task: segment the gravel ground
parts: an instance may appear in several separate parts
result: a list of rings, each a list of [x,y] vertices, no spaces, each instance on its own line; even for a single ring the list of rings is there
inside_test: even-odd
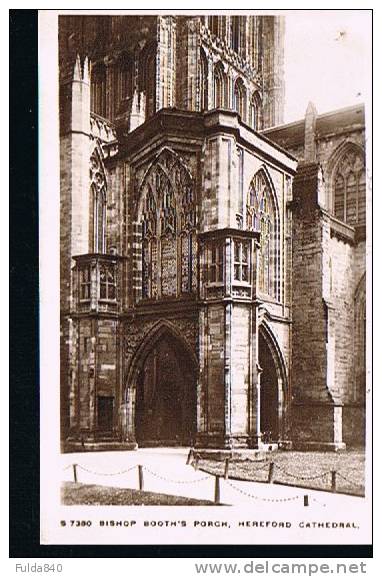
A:
[[[87,485],[80,483],[66,482],[62,484],[61,497],[63,505],[146,505],[150,506],[157,505],[174,505],[181,506],[214,505],[213,501],[201,500],[177,496],[128,489],[111,487],[96,485]]]
[[[337,453],[281,451],[267,453],[262,461],[230,461],[229,466],[229,477],[244,480],[267,482],[270,462],[274,462],[274,482],[289,485],[324,490],[331,490],[331,471],[337,471],[336,482],[337,492],[364,496],[365,486],[365,458],[364,451],[358,450]],[[225,463],[203,459],[199,461],[199,469],[210,473],[223,475]]]

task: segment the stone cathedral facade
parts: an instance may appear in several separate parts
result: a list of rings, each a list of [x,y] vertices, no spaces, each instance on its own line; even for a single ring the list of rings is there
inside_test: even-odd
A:
[[[340,449],[363,442],[365,410],[365,339],[366,295],[365,266],[366,212],[365,132],[363,106],[354,107],[319,116],[311,103],[303,121],[283,125],[284,85],[284,24],[282,16],[146,16],[61,16],[59,22],[61,181],[61,388],[62,439],[64,448],[129,448],[158,445],[192,445],[205,448],[293,447],[297,449]]]

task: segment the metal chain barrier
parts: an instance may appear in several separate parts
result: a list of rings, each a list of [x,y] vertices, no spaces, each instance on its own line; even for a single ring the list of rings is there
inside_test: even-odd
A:
[[[234,486],[233,484],[228,481],[226,481],[227,483],[231,488],[247,497],[265,502],[277,502],[277,503],[293,501],[297,500],[301,497],[297,496],[286,498],[277,499],[267,498],[260,497],[246,492],[239,488]]]
[[[144,466],[143,468],[149,473],[153,476],[167,482],[178,484],[189,484],[196,483],[207,480],[211,479],[210,475],[208,475],[200,479],[188,480],[175,480],[164,477],[153,471]]]
[[[127,473],[137,467],[137,465],[132,466],[128,469],[116,472],[110,473],[102,473],[90,470],[86,468],[81,465],[78,465],[78,469],[79,468],[88,473],[93,474],[99,476],[115,476]]]
[[[359,483],[354,483],[356,482],[352,481],[343,475],[339,472],[337,472],[337,475],[344,480],[352,485],[357,487],[364,488],[364,485]]]
[[[269,468],[269,462],[267,462],[260,467],[256,467],[256,471],[260,472],[261,471]],[[192,466],[194,466],[196,459],[195,459],[189,464]],[[209,474],[213,475],[216,474],[212,472]],[[200,461],[198,461],[199,466],[200,465]],[[256,463],[255,460],[254,463]],[[204,470],[206,469],[201,469]]]
[[[300,476],[292,474],[287,471],[276,462],[275,465],[281,472],[287,476],[295,479],[307,481],[310,480],[314,480],[322,478],[331,473],[329,472],[331,471],[327,471],[321,474],[313,476]]]

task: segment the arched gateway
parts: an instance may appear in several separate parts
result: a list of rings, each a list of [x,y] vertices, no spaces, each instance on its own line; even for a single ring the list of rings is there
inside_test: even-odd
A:
[[[259,363],[261,371],[260,386],[260,405],[259,409],[261,438],[263,443],[275,443],[281,441],[284,437],[286,402],[287,379],[284,359],[274,336],[272,332],[266,323],[262,323],[259,330]]]
[[[194,440],[196,432],[196,386],[197,364],[195,355],[181,334],[168,322],[158,324],[143,341],[133,357],[126,384],[121,418],[123,434],[127,441],[137,442],[139,446],[172,445],[190,445]]]

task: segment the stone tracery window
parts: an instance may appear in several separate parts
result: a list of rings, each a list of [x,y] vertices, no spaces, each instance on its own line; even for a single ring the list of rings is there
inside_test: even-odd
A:
[[[228,104],[227,99],[227,77],[220,62],[215,66],[214,75],[214,104],[215,108],[227,108]]]
[[[339,219],[351,225],[365,224],[366,220],[366,183],[364,162],[361,153],[353,148],[349,148],[340,159],[335,168],[333,179],[333,203],[334,215]]]
[[[152,116],[156,111],[156,81],[157,77],[156,72],[156,46],[154,45],[143,48],[139,58],[139,90],[145,93],[145,111],[146,119]]]
[[[128,98],[132,97],[133,87],[133,61],[129,59],[126,55],[121,59],[119,63],[116,77],[117,85],[117,99],[119,103]]]
[[[272,195],[271,186],[262,169],[255,176],[251,184],[247,200],[247,229],[260,232],[260,248],[258,252],[258,287],[259,291],[272,297],[278,299],[280,298],[279,275],[279,240],[277,210]]]
[[[197,273],[196,208],[194,184],[188,171],[178,157],[169,151],[165,150],[151,169],[145,179],[143,187],[142,213],[140,219],[142,230],[142,298],[156,298],[177,295],[196,291]]]
[[[207,260],[208,270],[207,283],[214,283],[223,284],[224,276],[224,244],[221,242],[213,242],[208,245]]]
[[[106,233],[106,179],[99,153],[96,150],[91,157],[90,166],[91,197],[93,205],[93,253],[105,253],[106,247],[106,243],[105,239]]]
[[[250,281],[249,270],[250,272],[250,247],[248,241],[244,241],[234,240],[234,282],[240,282],[249,283]]]
[[[242,121],[246,122],[246,91],[243,80],[240,78],[238,78],[235,83],[234,92],[234,105],[235,109],[241,117]]]
[[[91,270],[90,265],[86,265],[80,269],[80,300],[89,300],[91,291]]]
[[[100,280],[99,284],[100,290],[99,298],[106,300],[116,300],[116,272],[115,265],[110,263],[111,264],[101,264],[100,269],[99,276],[100,274]]]
[[[203,111],[208,109],[208,88],[209,84],[208,79],[208,63],[207,58],[203,50],[201,50],[200,55],[200,66],[199,83],[200,103],[199,101],[200,110]]]
[[[254,92],[251,96],[249,103],[249,114],[248,123],[252,128],[256,130],[260,130],[261,126],[260,127],[261,121],[261,100],[258,92]]]
[[[92,69],[91,78],[91,111],[100,116],[106,117],[106,70],[104,64],[98,64]]]
[[[237,52],[239,52],[240,46],[240,17],[238,16],[232,16],[231,19],[231,48]]]

